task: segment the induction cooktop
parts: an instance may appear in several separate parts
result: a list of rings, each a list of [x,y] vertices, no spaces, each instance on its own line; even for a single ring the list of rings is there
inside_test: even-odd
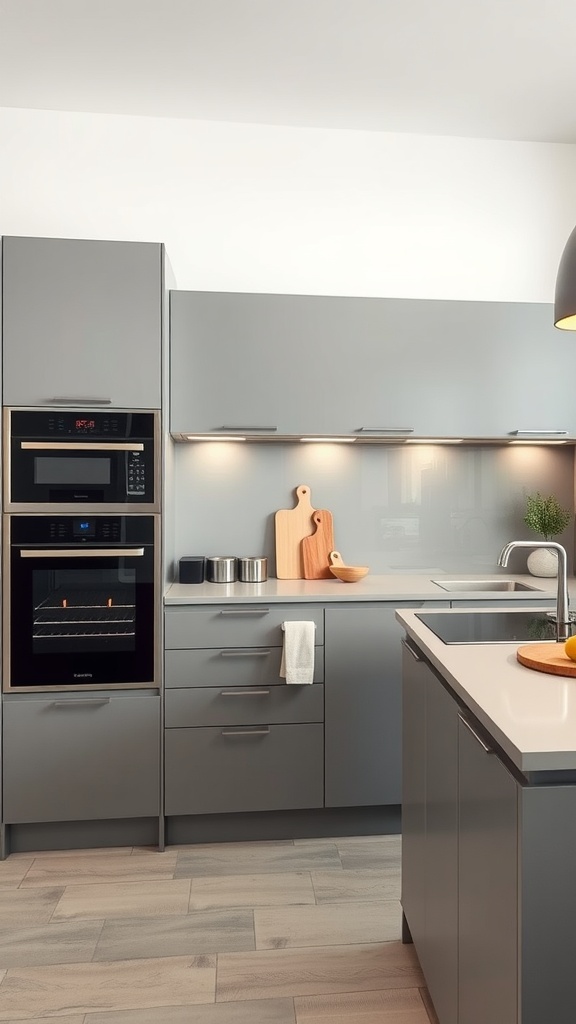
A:
[[[434,612],[416,613],[416,617],[431,630],[446,644],[485,644],[556,640],[556,627],[554,613],[521,611],[463,612]],[[571,633],[576,632],[576,622],[572,622]]]

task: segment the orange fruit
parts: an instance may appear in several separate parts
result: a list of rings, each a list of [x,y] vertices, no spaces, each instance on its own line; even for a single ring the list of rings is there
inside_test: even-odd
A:
[[[568,638],[565,643],[564,648],[565,653],[570,660],[576,661],[576,635],[575,635]]]

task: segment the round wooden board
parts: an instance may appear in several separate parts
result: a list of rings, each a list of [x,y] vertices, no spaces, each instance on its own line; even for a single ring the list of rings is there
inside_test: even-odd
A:
[[[564,642],[556,643],[530,644],[517,649],[517,660],[525,666],[538,671],[558,675],[576,677],[576,662],[568,658],[564,651]]]

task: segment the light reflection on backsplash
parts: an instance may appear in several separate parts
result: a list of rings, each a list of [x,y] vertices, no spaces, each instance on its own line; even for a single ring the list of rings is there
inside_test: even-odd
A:
[[[269,575],[274,576],[274,512],[280,508],[292,508],[298,484],[310,485],[312,507],[330,509],[334,518],[335,545],[347,563],[369,565],[372,573],[497,571],[498,551],[511,539],[540,539],[523,525],[526,494],[538,490],[545,494],[555,493],[562,505],[574,508],[573,447],[397,445],[391,446],[363,446],[316,444],[220,444],[176,445],[175,466],[176,559],[186,554],[261,554],[269,557]],[[508,568],[511,573],[526,571],[526,552],[514,552]],[[574,560],[573,526],[557,539],[566,546],[571,568]]]

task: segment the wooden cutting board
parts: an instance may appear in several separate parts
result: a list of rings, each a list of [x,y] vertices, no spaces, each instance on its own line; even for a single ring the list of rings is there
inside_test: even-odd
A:
[[[325,578],[334,579],[329,567],[330,561],[329,556],[334,547],[333,524],[332,514],[327,510],[316,510],[312,517],[316,532],[302,540],[302,549],[304,573],[304,579],[321,579]]]
[[[576,677],[576,662],[568,658],[564,651],[564,642],[556,643],[548,643],[540,644],[529,644],[517,649],[517,660],[522,664],[537,671],[558,675]]]
[[[276,570],[277,579],[304,579],[304,572],[302,545],[302,541],[314,531],[313,515],[316,510],[311,505],[311,495],[310,488],[303,484],[296,488],[297,505],[292,509],[280,509],[275,514]]]

